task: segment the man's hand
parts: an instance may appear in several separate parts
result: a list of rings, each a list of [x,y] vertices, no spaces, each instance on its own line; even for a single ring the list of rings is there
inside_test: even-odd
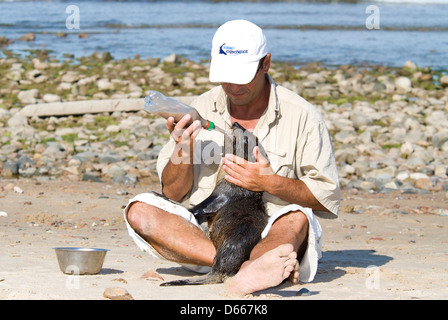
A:
[[[259,153],[258,146],[254,150],[256,161],[254,164],[232,154],[226,154],[223,163],[223,169],[227,174],[225,177],[226,180],[239,186],[254,191],[261,191],[266,192],[290,203],[295,203],[305,207],[320,211],[328,211],[314,196],[305,183],[299,179],[292,179],[275,174],[268,161]]]
[[[223,169],[227,174],[225,177],[226,180],[236,185],[252,191],[265,191],[266,181],[270,176],[275,175],[267,159],[262,156],[258,147],[255,147],[253,151],[256,161],[253,163],[232,154],[226,154],[223,160]]]
[[[191,119],[191,115],[186,113],[182,118],[177,124],[174,124],[174,118],[170,117],[167,119],[166,126],[170,133],[170,134],[176,143],[176,147],[171,158],[174,164],[183,163],[192,163],[193,143],[201,128],[201,125],[199,120],[194,121],[193,123],[186,128],[185,127]]]
[[[191,125],[186,128],[185,127],[191,119],[191,114],[185,114],[177,124],[174,124],[174,118],[170,117],[167,119],[166,126],[174,140],[178,143],[191,143],[200,131],[201,125],[199,120],[194,121]]]

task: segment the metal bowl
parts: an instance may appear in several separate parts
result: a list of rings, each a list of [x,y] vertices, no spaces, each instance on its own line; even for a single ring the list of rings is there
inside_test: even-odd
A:
[[[89,275],[96,274],[100,272],[108,249],[89,248],[75,247],[58,247],[54,249],[56,254],[60,269],[63,273],[68,274],[82,275],[86,274]]]

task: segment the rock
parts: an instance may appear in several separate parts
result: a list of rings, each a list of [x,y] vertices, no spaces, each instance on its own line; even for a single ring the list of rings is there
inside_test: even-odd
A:
[[[20,187],[16,186],[14,186],[13,191],[20,194],[24,194],[24,192]]]
[[[57,32],[56,33],[56,37],[61,38],[65,38],[67,37],[67,33],[59,31]]]
[[[7,160],[7,161],[3,163],[2,170],[3,168],[2,175],[12,177],[12,175],[14,175],[18,174],[19,170],[19,165],[17,161],[9,160]]]
[[[152,279],[156,279],[164,281],[163,277],[159,276],[161,275],[156,272],[151,270],[150,270],[146,272],[141,276],[141,279],[147,279],[151,278]]]
[[[311,296],[311,294],[310,290],[306,289],[307,288],[303,288],[299,290],[296,294],[296,296]]]
[[[412,154],[414,151],[414,146],[408,141],[406,141],[400,148],[401,155],[402,154],[408,156]]]
[[[125,156],[120,154],[105,153],[105,154],[100,155],[98,158],[98,162],[102,164],[110,164],[119,162],[125,160]]]
[[[193,78],[187,76],[182,79],[182,86],[187,89],[194,89],[196,87],[196,83]]]
[[[104,171],[105,174],[112,179],[117,179],[125,176],[126,175],[126,171],[121,167],[118,165],[112,164],[109,168]]]
[[[14,144],[6,144],[0,148],[0,154],[4,155],[8,155],[13,153],[19,150],[18,146]]]
[[[0,36],[0,47],[6,46],[14,42],[12,41],[14,40],[9,40],[9,39],[3,36]]]
[[[444,88],[448,87],[448,75],[445,75],[440,78],[440,83]]]
[[[0,211],[0,217],[8,217],[8,214],[6,212],[2,211]]]
[[[196,82],[199,86],[200,85],[210,84],[209,78],[207,77],[200,77],[196,78]]]
[[[428,190],[430,190],[432,187],[433,189],[433,184],[431,180],[428,178],[420,178],[415,181],[414,186],[419,189]]]
[[[395,85],[399,93],[406,93],[412,90],[412,83],[410,79],[406,77],[398,77],[395,81]]]
[[[128,291],[122,288],[118,287],[113,287],[115,288],[106,288],[104,292],[103,293],[103,297],[113,300],[134,300],[134,299],[128,292]]]
[[[97,86],[99,90],[104,91],[108,90],[112,90],[114,89],[114,85],[107,79],[101,79],[97,81]]]
[[[173,53],[174,54],[171,54],[163,59],[164,62],[166,63],[170,63],[170,64],[174,63],[178,63],[179,61],[179,56]]]
[[[62,76],[61,80],[62,82],[73,83],[79,80],[80,78],[79,73],[75,71],[68,71],[67,73]]]
[[[144,151],[148,149],[152,144],[152,141],[149,139],[144,138],[140,140],[133,146],[133,149],[140,151]]]
[[[105,131],[108,132],[113,133],[111,132],[115,133],[119,132],[121,130],[119,126],[117,125],[110,125],[106,127]]]
[[[35,34],[33,33],[28,33],[20,37],[20,40],[23,41],[34,41],[35,39]]]
[[[46,94],[43,96],[43,100],[48,103],[56,102],[60,102],[62,100],[60,96],[53,94]]]
[[[448,127],[447,123],[448,121],[448,117],[445,110],[435,110],[428,115],[425,121],[427,125],[443,127]]]
[[[35,175],[37,171],[38,170],[34,167],[26,167],[28,168],[20,169],[19,167],[19,172],[20,176],[25,177],[31,177]]]
[[[363,189],[361,190],[367,191],[376,190],[377,188],[375,183],[368,181],[362,181],[360,185],[360,189]]]
[[[13,128],[20,128],[27,127],[28,125],[28,121],[26,117],[21,114],[21,113],[18,112],[14,114],[7,122],[8,127]]]
[[[2,120],[9,119],[11,116],[11,112],[0,107],[0,120]]]
[[[91,55],[101,62],[108,62],[114,59],[110,52],[107,51],[101,52],[96,51]]]
[[[19,170],[20,173],[20,170],[24,170],[33,166],[34,166],[34,162],[26,155],[21,155],[18,160],[17,162]]]
[[[37,58],[33,58],[35,59],[32,59],[33,65],[35,69],[39,70],[43,70],[49,68],[49,64],[46,62],[44,62]]]
[[[369,126],[373,124],[373,121],[368,114],[359,112],[355,112],[351,117],[353,127],[357,129],[361,128],[364,126]]]
[[[351,175],[355,174],[355,170],[356,171],[354,167],[350,165],[347,165],[343,166],[340,170],[340,174],[345,177],[345,176],[350,175]]]
[[[45,116],[51,116],[74,115],[105,112],[124,111],[137,111],[142,109],[142,105],[144,104],[143,99],[125,99],[115,100],[112,99],[108,100],[98,100],[76,101],[61,102],[32,105],[29,105],[19,111],[24,115],[29,117],[38,116],[40,117]],[[138,117],[140,121],[143,118]],[[134,122],[131,127],[135,124]]]
[[[56,157],[58,153],[65,151],[64,147],[59,143],[57,142],[49,142],[48,141],[47,146],[43,152],[42,151],[42,156],[51,158],[55,158]]]
[[[38,89],[31,89],[29,90],[24,90],[20,91],[17,97],[23,104],[35,104],[37,101],[38,96],[39,98],[39,93]]]
[[[410,70],[414,72],[417,71],[417,67],[416,64],[408,60],[404,63],[403,68],[409,69]]]
[[[432,80],[432,75],[430,74],[424,74],[420,76],[419,79],[421,81],[427,81]]]
[[[335,140],[345,144],[355,143],[357,141],[358,137],[353,131],[346,130],[338,132],[335,136]]]
[[[397,182],[393,181],[388,181],[390,182],[385,183],[383,187],[387,189],[391,189],[395,190],[399,189],[399,184],[398,186]]]
[[[400,172],[396,174],[396,179],[400,181],[404,181],[410,178],[410,176],[408,172]]]
[[[373,142],[372,136],[370,132],[369,131],[365,131],[358,136],[360,142],[364,144],[369,144]]]
[[[442,176],[444,177],[448,175],[448,166],[446,165],[437,165],[435,166],[434,175],[438,176]]]

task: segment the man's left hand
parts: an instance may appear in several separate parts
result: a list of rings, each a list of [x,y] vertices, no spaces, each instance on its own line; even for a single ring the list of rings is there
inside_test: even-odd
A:
[[[230,154],[226,154],[223,160],[223,169],[227,174],[225,177],[226,180],[236,185],[252,191],[266,191],[266,184],[269,178],[269,176],[274,174],[272,169],[268,160],[261,155],[257,146],[253,150],[256,162],[250,162],[240,157]]]

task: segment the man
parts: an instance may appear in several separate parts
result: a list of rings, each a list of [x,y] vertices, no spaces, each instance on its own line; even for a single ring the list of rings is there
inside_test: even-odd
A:
[[[217,30],[212,42],[210,81],[222,84],[197,98],[193,104],[202,116],[222,128],[230,128],[233,123],[237,122],[255,134],[266,151],[269,161],[255,150],[257,162],[250,163],[229,153],[223,157],[222,164],[228,181],[254,191],[263,191],[263,199],[270,219],[262,235],[262,240],[253,248],[249,260],[244,263],[237,274],[226,281],[225,286],[228,292],[240,295],[244,295],[278,285],[288,277],[292,283],[312,281],[317,269],[317,262],[321,255],[321,229],[314,213],[329,217],[337,217],[340,198],[340,192],[334,155],[330,137],[321,116],[313,106],[296,94],[276,84],[268,74],[271,58],[263,31],[253,23],[243,20],[234,20],[226,23]],[[149,193],[139,195],[132,199],[124,210],[129,232],[141,249],[160,257],[174,261],[201,272],[210,270],[216,251],[206,234],[194,217],[185,208]],[[187,206],[192,206],[201,202],[214,190],[220,157],[215,151],[217,146],[222,147],[224,139],[222,134],[211,131],[201,130],[198,121],[186,127],[191,116],[187,115],[175,125],[172,118],[167,119],[167,127],[173,139],[160,151],[157,167],[164,195]]]

